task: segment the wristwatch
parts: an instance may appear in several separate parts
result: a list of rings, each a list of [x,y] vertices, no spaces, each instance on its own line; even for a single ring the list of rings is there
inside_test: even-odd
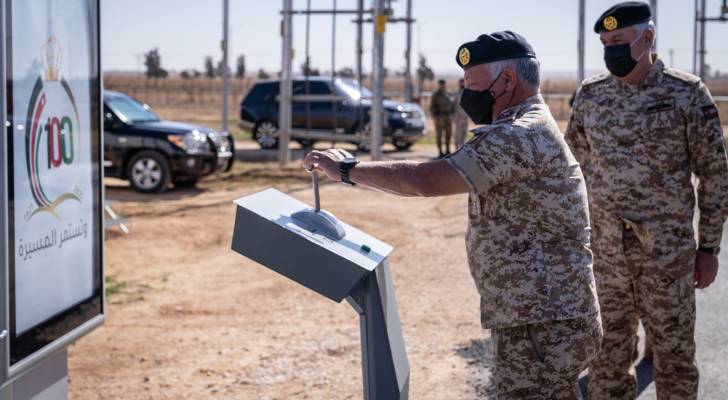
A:
[[[341,182],[348,185],[352,186],[357,185],[351,181],[349,175],[349,171],[355,167],[360,161],[356,157],[347,158],[340,162],[339,166],[341,178]]]
[[[707,254],[711,255],[716,256],[718,255],[720,251],[720,247],[719,246],[715,247],[708,247],[700,246],[697,251]]]

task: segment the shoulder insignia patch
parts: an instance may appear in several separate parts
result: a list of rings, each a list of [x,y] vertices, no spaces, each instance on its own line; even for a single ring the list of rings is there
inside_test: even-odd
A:
[[[702,113],[705,120],[717,119],[719,116],[719,111],[716,105],[712,104],[708,105],[701,108]]]

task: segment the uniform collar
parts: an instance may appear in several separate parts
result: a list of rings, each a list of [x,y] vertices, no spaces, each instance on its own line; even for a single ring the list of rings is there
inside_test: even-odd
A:
[[[475,134],[478,134],[489,130],[492,125],[511,122],[518,118],[531,109],[532,106],[536,104],[545,104],[542,95],[539,93],[525,99],[525,100],[518,104],[509,107],[502,111],[494,121],[490,124],[474,128],[471,132]]]
[[[610,77],[615,86],[622,91],[631,92],[659,85],[661,83],[663,74],[665,67],[663,62],[656,53],[651,53],[651,55],[653,62],[651,67],[643,81],[637,84],[630,84],[620,81],[612,75]]]
[[[540,93],[534,95],[527,98],[522,102],[516,105],[507,108],[501,112],[493,123],[498,123],[512,121],[519,117],[529,109],[535,104],[543,104],[544,101]]]

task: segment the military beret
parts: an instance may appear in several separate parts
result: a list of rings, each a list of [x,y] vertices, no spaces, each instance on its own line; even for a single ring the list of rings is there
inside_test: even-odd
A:
[[[629,1],[617,4],[605,11],[597,20],[594,26],[595,33],[600,33],[607,32],[650,21],[651,17],[651,11],[649,5],[645,3],[637,1]]]
[[[456,61],[461,68],[466,69],[475,65],[509,59],[529,57],[536,58],[534,50],[524,37],[512,31],[501,31],[488,34],[480,35],[475,41],[467,42],[461,45],[458,49],[456,56]]]

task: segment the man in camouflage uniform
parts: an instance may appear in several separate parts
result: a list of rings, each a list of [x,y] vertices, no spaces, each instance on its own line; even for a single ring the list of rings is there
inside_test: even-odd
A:
[[[436,141],[438,149],[438,157],[441,158],[446,155],[450,155],[450,144],[452,133],[452,123],[451,116],[454,110],[454,105],[446,89],[446,81],[441,79],[438,82],[438,89],[432,94],[430,106],[430,111],[435,123],[436,133]],[[444,133],[444,152],[442,141]]]
[[[464,79],[459,79],[459,89],[454,93],[453,98],[456,102],[454,114],[455,135],[455,147],[457,151],[465,142],[469,126],[469,121],[468,116],[464,109],[459,104],[461,98],[465,87],[465,83]]]
[[[728,163],[718,111],[705,85],[694,75],[666,67],[650,50],[655,34],[649,7],[645,3],[631,2],[617,5],[603,14],[594,26],[605,47],[605,61],[611,73],[584,80],[577,93],[565,138],[584,171],[588,183],[595,260],[594,267],[605,333],[601,351],[589,368],[589,399],[633,399],[636,394],[635,378],[631,369],[638,318],[642,319],[647,335],[652,338],[654,373],[658,399],[696,399],[698,386],[698,372],[695,360],[695,287],[706,288],[715,278],[718,266],[717,257],[723,226],[728,210]],[[693,225],[695,198],[691,172],[699,178],[697,190],[700,214],[697,253]]]
[[[578,399],[577,378],[597,352],[602,335],[589,243],[589,219],[586,189],[582,174],[539,92],[539,64],[531,47],[520,35],[507,31],[482,36],[459,47],[457,62],[465,71],[466,88],[461,103],[475,123],[485,125],[474,130],[475,137],[448,158],[423,163],[407,161],[360,163],[342,150],[309,153],[304,160],[304,168],[322,170],[332,179],[365,186],[403,196],[436,196],[469,193],[468,226],[466,244],[470,269],[481,298],[481,320],[483,327],[492,330],[496,396],[500,399]]]

